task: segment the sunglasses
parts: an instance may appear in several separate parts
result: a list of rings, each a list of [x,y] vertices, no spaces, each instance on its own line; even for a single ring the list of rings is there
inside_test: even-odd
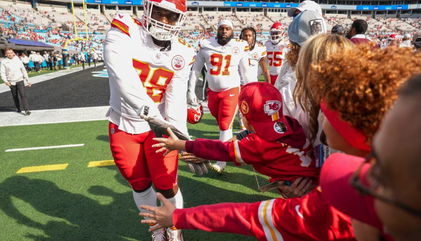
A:
[[[378,191],[380,184],[376,179],[373,174],[376,168],[376,162],[377,164],[379,159],[375,152],[373,148],[369,155],[366,156],[365,160],[354,173],[350,180],[351,186],[357,190],[361,195],[367,195],[384,202],[399,208],[416,217],[421,218],[421,210],[418,210],[398,200],[382,195]],[[360,179],[362,169],[365,164],[369,164],[370,166],[369,175],[373,178],[370,178],[370,183],[364,182]]]

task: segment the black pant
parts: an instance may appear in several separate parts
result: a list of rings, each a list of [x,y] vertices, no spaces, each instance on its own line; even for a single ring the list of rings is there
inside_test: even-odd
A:
[[[40,71],[41,63],[37,62],[34,62],[35,68],[35,69],[37,72]]]
[[[18,111],[21,111],[19,97],[20,97],[22,104],[23,108],[25,111],[29,110],[29,107],[26,95],[25,96],[25,92],[24,81],[20,81],[15,83],[17,84],[15,85],[11,85],[10,87],[15,105]]]

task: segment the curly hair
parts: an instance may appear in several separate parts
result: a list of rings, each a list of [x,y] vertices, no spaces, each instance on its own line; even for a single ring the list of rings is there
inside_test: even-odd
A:
[[[312,91],[313,96],[318,103],[323,100],[330,108],[339,112],[340,116],[343,120],[348,122],[356,129],[362,132],[366,137],[368,143],[371,143],[373,136],[378,129],[386,111],[390,109],[392,105],[397,98],[399,87],[414,74],[421,72],[421,53],[414,53],[410,48],[401,48],[391,47],[384,49],[375,48],[365,45],[354,49],[335,54],[328,59],[316,65],[312,65],[312,76],[309,82],[309,87]]]
[[[335,54],[355,47],[355,45],[348,39],[342,36],[334,34],[319,34],[308,39],[305,45],[301,49],[299,54],[295,71],[296,71],[296,76],[297,82],[294,91],[294,98],[296,103],[298,103],[307,114],[309,118],[309,125],[310,141],[312,142],[316,139],[319,128],[318,118],[320,110],[319,103],[312,98],[311,88],[309,88],[308,83],[311,76],[311,65],[317,64]],[[323,85],[323,80],[318,84]]]
[[[288,46],[288,51],[286,54],[286,58],[290,66],[294,69],[297,63],[300,50],[301,46],[296,43],[290,41],[289,45]]]

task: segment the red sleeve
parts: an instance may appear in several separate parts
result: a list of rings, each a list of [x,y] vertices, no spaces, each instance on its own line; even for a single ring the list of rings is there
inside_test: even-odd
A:
[[[258,209],[260,202],[256,203],[223,203],[211,205],[204,205],[191,208],[180,209],[176,209],[173,214],[173,223],[176,228],[181,229],[197,229],[209,232],[221,232],[234,233],[252,236],[254,236],[256,229],[261,229],[257,216]]]
[[[229,162],[234,161],[232,156],[230,156],[230,149],[232,149],[232,142],[222,142],[218,140],[201,139],[197,139],[193,141],[186,141],[186,152],[192,153],[198,157],[210,160],[215,160]]]

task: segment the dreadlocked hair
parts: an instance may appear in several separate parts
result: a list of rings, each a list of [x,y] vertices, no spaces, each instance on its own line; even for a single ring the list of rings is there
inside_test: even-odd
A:
[[[244,32],[247,31],[252,31],[253,33],[254,38],[254,42],[253,46],[251,46],[250,50],[253,50],[256,44],[257,38],[257,34],[256,30],[252,27],[247,27],[242,29],[240,34],[239,39],[243,39],[244,35]]]
[[[326,60],[316,65],[312,65],[312,75],[309,82],[309,87],[312,91],[314,99],[319,102],[323,100],[330,108],[339,112],[340,116],[343,120],[348,122],[356,129],[362,132],[367,138],[367,143],[371,142],[374,134],[379,128],[381,120],[397,98],[399,87],[408,79],[413,75],[421,72],[421,53],[415,53],[409,48],[405,48],[389,47],[385,49],[374,48],[371,46],[364,45],[351,50],[336,53]]]

